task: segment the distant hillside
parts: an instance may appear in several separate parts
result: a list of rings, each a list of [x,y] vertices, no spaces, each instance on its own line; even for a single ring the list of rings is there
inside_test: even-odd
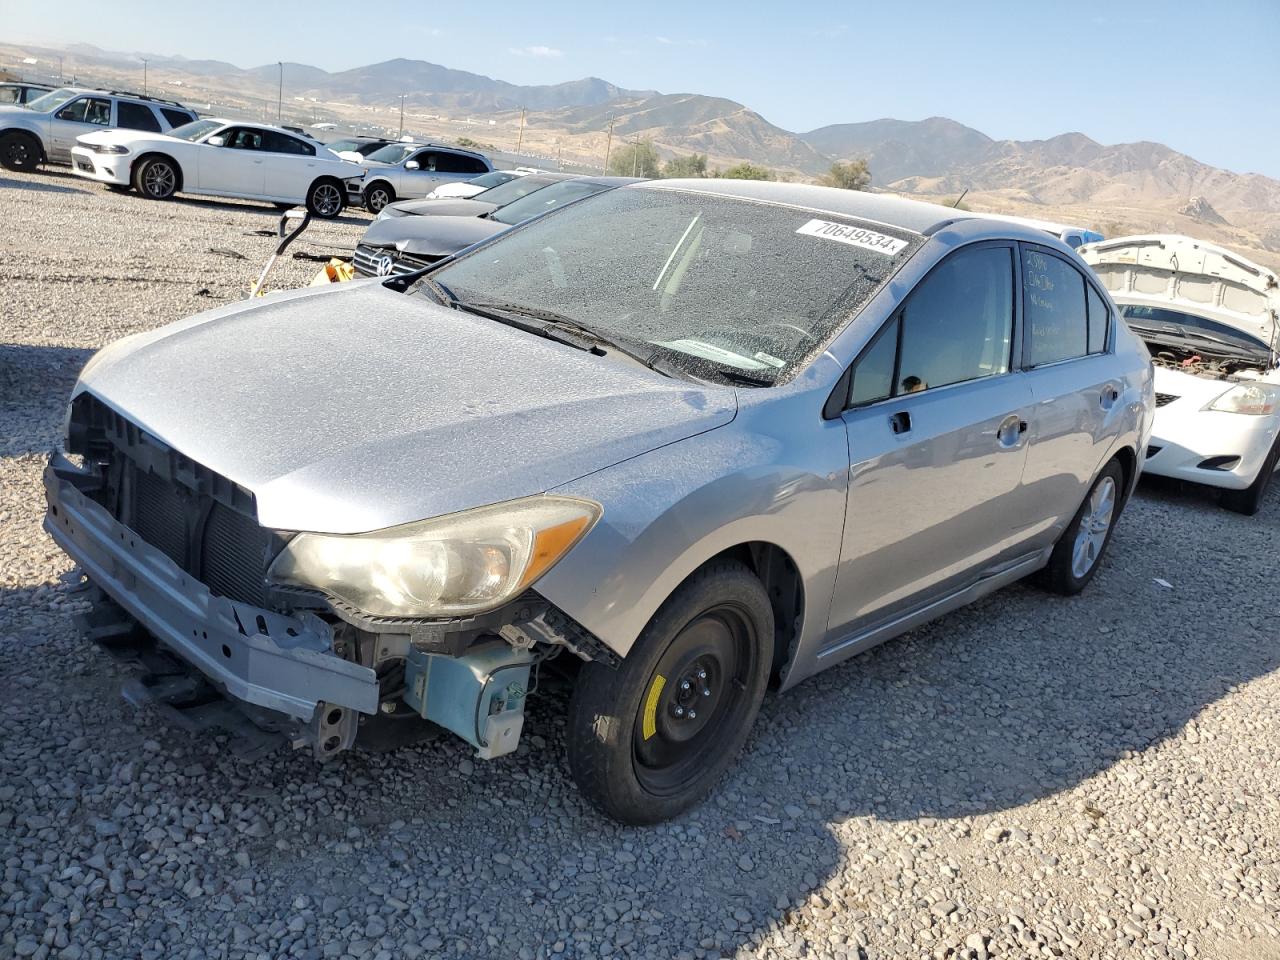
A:
[[[669,94],[566,109],[537,118],[539,124],[561,127],[571,134],[607,129],[611,116],[614,121],[614,135],[623,139],[648,138],[672,153],[705,153],[715,162],[725,165],[741,160],[813,174],[825,170],[831,161],[795,135],[770,123],[757,113],[732,100],[692,94]]]
[[[992,144],[992,139],[978,131],[946,118],[934,117],[920,121],[904,121],[889,119],[826,126],[801,135],[802,139],[823,154],[841,159],[866,158],[870,164],[874,183],[882,185],[910,176],[937,176],[982,157]]]

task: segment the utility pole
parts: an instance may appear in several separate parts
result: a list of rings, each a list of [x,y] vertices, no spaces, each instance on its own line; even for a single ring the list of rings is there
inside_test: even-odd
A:
[[[525,123],[526,111],[522,106],[521,111],[520,122],[516,154],[519,155],[522,147],[523,131]]]
[[[147,71],[148,59],[141,57],[144,68],[143,96],[147,95]],[[60,67],[60,74],[61,72],[61,65]]]
[[[282,98],[283,76],[283,62],[278,62],[279,72],[278,94],[277,107],[277,124],[282,123]]]
[[[563,170],[563,146],[557,137],[558,156],[557,160],[558,170]]]
[[[632,175],[633,177],[637,176],[638,164],[638,151],[639,139],[637,139],[631,143],[633,150],[633,171]]]
[[[608,175],[608,166],[611,149],[611,144],[614,124],[616,120],[611,112],[609,119],[608,135],[604,165],[602,173]]]
[[[59,55],[59,79],[60,85],[63,81],[63,56]]]
[[[403,137],[404,133],[404,116],[405,100],[406,96],[402,92],[400,99],[400,127],[397,139]]]

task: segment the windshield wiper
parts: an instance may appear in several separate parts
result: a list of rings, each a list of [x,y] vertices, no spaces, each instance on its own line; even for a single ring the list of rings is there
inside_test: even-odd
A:
[[[1249,344],[1220,337],[1204,332],[1179,326],[1150,326],[1130,323],[1129,326],[1138,333],[1159,339],[1167,343],[1174,344],[1178,341],[1208,343],[1225,348],[1227,352],[1240,359],[1252,359],[1266,350],[1262,347],[1254,348]]]
[[[733,383],[755,387],[770,387],[774,385],[773,381],[754,375],[749,372],[730,367],[724,367],[716,369],[716,375]]]

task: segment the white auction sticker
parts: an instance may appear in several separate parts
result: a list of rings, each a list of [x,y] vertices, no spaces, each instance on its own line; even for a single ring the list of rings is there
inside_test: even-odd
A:
[[[811,219],[796,231],[797,234],[807,235],[830,240],[892,256],[898,254],[908,245],[908,241],[899,239],[859,227],[817,219]]]

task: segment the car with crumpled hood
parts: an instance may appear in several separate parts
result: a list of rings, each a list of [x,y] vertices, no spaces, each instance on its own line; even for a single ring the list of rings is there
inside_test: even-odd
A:
[[[686,811],[710,791],[744,744],[768,687],[786,690],[820,671],[1025,576],[1060,594],[1078,594],[1097,573],[1146,451],[1153,402],[1151,361],[1088,268],[1069,247],[1042,231],[900,198],[803,185],[710,179],[643,182],[612,189],[537,217],[420,274],[283,293],[230,305],[114,343],[90,358],[72,392],[65,445],[45,470],[46,529],[82,573],[88,637],[135,667],[129,692],[200,729],[239,724],[330,760],[355,745],[401,743],[420,733],[446,730],[487,760],[517,749],[531,698],[560,687],[568,767],[585,798],[619,821],[648,824]],[[418,753],[404,753],[405,777],[429,776]]]

